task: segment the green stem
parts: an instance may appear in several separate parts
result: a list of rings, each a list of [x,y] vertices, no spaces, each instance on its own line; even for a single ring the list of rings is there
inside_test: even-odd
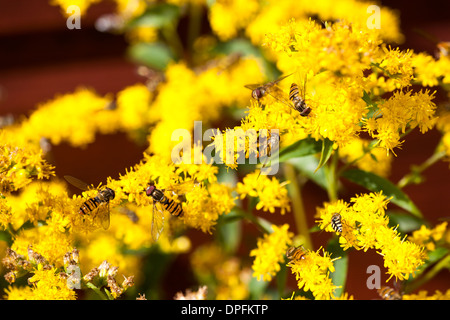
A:
[[[421,173],[434,164],[440,160],[446,155],[445,151],[439,151],[441,152],[436,152],[419,166],[414,166],[411,173],[409,173],[402,178],[400,180],[397,185],[399,188],[403,188],[408,185],[414,182]]]
[[[310,236],[307,220],[302,198],[301,189],[298,183],[296,171],[292,164],[284,163],[284,170],[286,178],[290,181],[288,189],[290,191],[293,208],[293,213],[295,221],[297,231],[304,241],[304,246],[309,249],[312,249],[312,242]]]
[[[91,282],[88,282],[87,281],[86,286],[91,289],[103,300],[108,300],[108,299],[102,291],[96,286]]]
[[[198,37],[200,33],[201,29],[202,19],[201,20],[202,14],[202,7],[199,5],[192,3],[190,3],[190,7],[189,9],[190,13],[188,29],[188,46],[189,52],[192,52],[194,42]]]
[[[338,198],[338,191],[337,193],[338,185],[338,178],[339,176],[337,170],[337,165],[339,157],[338,153],[338,149],[336,149],[336,150],[332,156],[331,162],[327,169],[329,169],[325,172],[327,173],[327,191],[330,201],[336,201]]]
[[[165,27],[161,29],[162,33],[167,41],[167,42],[174,51],[179,60],[184,58],[184,50],[183,45],[179,37],[176,24],[175,23],[173,24],[169,24]]]
[[[265,220],[261,218],[256,217],[252,214],[247,212],[239,207],[235,207],[235,209],[234,209],[242,218],[247,220],[255,224],[258,229],[262,232],[270,234],[273,231]]]

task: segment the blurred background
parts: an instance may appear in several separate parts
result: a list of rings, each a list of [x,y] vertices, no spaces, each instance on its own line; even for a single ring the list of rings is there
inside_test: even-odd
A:
[[[12,116],[16,119],[29,115],[39,104],[52,99],[59,94],[69,93],[81,86],[92,88],[100,95],[117,92],[130,85],[146,81],[137,72],[137,65],[127,56],[127,42],[122,35],[103,33],[96,30],[95,23],[100,16],[114,11],[114,3],[105,1],[92,5],[81,19],[81,29],[69,30],[59,7],[50,5],[48,0],[0,0],[0,116]],[[95,142],[82,149],[73,148],[64,143],[53,147],[51,163],[56,167],[56,174],[60,177],[67,174],[82,178],[89,183],[105,182],[107,175],[117,179],[119,174],[140,161],[146,146],[139,146],[129,140],[125,134],[98,135]],[[406,40],[400,47],[435,54],[436,45],[420,33],[430,34],[441,41],[450,41],[450,4],[449,0],[429,1],[425,4],[421,1],[393,0],[381,1],[381,5],[400,10],[401,28]],[[440,222],[439,218],[450,215],[450,171],[448,162],[439,162],[425,172],[426,181],[418,186],[407,186],[405,191],[433,225]],[[391,180],[396,182],[407,173],[412,165],[422,163],[433,151],[441,136],[436,130],[423,136],[416,129],[407,139],[393,164]],[[377,292],[366,289],[367,267],[372,264],[383,265],[382,257],[374,253],[360,253],[353,250],[350,254],[349,274],[346,291],[359,299],[378,299]],[[171,267],[178,272],[166,272],[171,277],[163,280],[166,298],[171,299],[177,291],[183,291],[193,285],[187,254],[180,254]],[[305,208],[310,214],[309,227],[313,226],[315,209],[327,200],[326,192],[309,181],[303,191]],[[439,290],[444,291],[450,288],[450,274],[444,271],[422,288],[430,291]],[[189,231],[194,245],[209,241],[210,236],[196,231]],[[344,199],[364,191],[355,185],[347,183]],[[269,220],[275,223],[287,222],[295,225],[290,216],[271,215]],[[325,233],[312,236],[316,250],[329,237]],[[248,235],[259,235],[251,226],[245,226]],[[178,31],[183,32],[184,25],[182,20]],[[111,148],[120,152],[110,153]],[[437,94],[437,100],[444,98]],[[295,278],[291,282],[295,287]],[[387,280],[384,274],[382,280]]]

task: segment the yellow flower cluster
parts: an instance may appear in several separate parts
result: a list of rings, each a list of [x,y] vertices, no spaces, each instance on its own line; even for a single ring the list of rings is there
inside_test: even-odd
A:
[[[334,292],[337,287],[331,282],[330,273],[335,271],[333,261],[337,259],[331,259],[330,254],[321,248],[317,251],[307,251],[301,259],[294,259],[287,264],[291,268],[291,272],[295,275],[298,282],[298,287],[306,291],[311,291],[316,300],[322,300],[335,299]],[[320,253],[322,250],[322,256]]]
[[[281,208],[281,214],[285,214],[286,211],[290,211],[290,202],[287,190],[285,186],[288,182],[281,183],[274,177],[270,178],[265,175],[260,175],[259,172],[254,172],[244,176],[242,184],[241,182],[237,183],[236,192],[240,194],[240,198],[243,199],[248,196],[254,198],[258,198],[258,202],[256,205],[256,210],[270,211],[268,212],[274,213],[276,208]]]
[[[336,214],[340,214],[340,222],[342,225],[342,233],[339,234],[339,241],[344,250],[351,248],[367,250],[374,249],[383,256],[385,266],[390,277],[394,276],[398,279],[403,280],[408,279],[410,274],[414,277],[414,273],[424,262],[426,257],[423,247],[401,237],[395,228],[390,228],[388,225],[389,219],[385,213],[386,208],[389,201],[381,192],[375,193],[365,194],[355,197],[350,200],[351,206],[340,199],[337,203],[327,203],[324,207],[318,210],[319,221],[319,227],[329,232],[337,232],[333,227],[332,217]]]
[[[36,148],[29,148],[15,137],[14,133],[7,133],[3,131],[0,134],[0,138],[3,143],[0,146],[0,164],[1,168],[0,175],[0,190],[3,192],[12,192],[20,189],[31,183],[33,178],[41,179],[48,178],[54,174],[52,165],[48,164],[46,160],[44,159],[42,150],[36,150]]]
[[[402,195],[401,186],[387,183],[393,157],[408,133],[417,127],[423,134],[436,127],[443,133],[442,146],[450,156],[450,119],[446,111],[436,117],[435,92],[411,86],[440,86],[448,92],[450,61],[444,50],[438,58],[388,45],[402,40],[397,13],[381,5],[382,28],[368,27],[368,3],[356,0],[332,1],[180,0],[158,1],[116,0],[115,31],[124,32],[134,52],[145,49],[148,66],[139,69],[148,81],[129,86],[114,94],[98,95],[93,89],[81,88],[41,104],[26,118],[0,130],[0,247],[4,254],[5,278],[11,285],[3,291],[7,299],[77,299],[77,286],[98,298],[115,299],[123,296],[134,283],[145,285],[152,270],[166,270],[174,255],[192,251],[190,262],[200,286],[197,296],[221,299],[246,299],[255,295],[254,283],[269,282],[281,271],[287,249],[299,238],[307,248],[302,257],[287,262],[300,290],[311,292],[315,299],[347,299],[347,292],[338,293],[341,284],[334,284],[330,274],[342,272],[334,262],[340,257],[321,248],[313,251],[300,192],[303,178],[312,180],[325,189],[330,199],[317,212],[320,229],[338,234],[342,249],[375,250],[382,256],[389,278],[412,281],[419,271],[426,281],[429,274],[421,268],[438,248],[444,255],[437,267],[444,269],[450,240],[446,222],[432,228],[423,225],[406,236],[390,226],[386,210],[388,203],[398,201],[383,194]],[[45,158],[52,146],[65,142],[74,147],[84,147],[95,141],[98,134],[125,133],[135,141],[147,143],[141,162],[118,174],[118,178],[107,177],[105,185],[91,186],[78,195],[69,196],[67,185],[54,176],[54,168]],[[278,150],[284,159],[273,159],[283,170],[270,177],[257,170],[240,170],[239,165],[252,157],[259,159]],[[374,192],[387,187],[387,192],[361,194],[347,201],[339,200],[340,177],[351,178],[354,173],[365,179],[351,179]],[[245,219],[263,232],[244,256],[239,258],[241,227],[240,222]],[[288,222],[274,223],[256,215],[253,209],[282,214],[277,219],[295,219],[298,235],[291,232]],[[197,247],[191,243],[189,228],[216,236],[215,242]],[[307,116],[301,116],[290,98],[290,86],[298,84],[298,97],[311,111]],[[99,0],[70,1],[51,0],[64,10],[71,4],[79,6],[82,14]],[[284,78],[275,84],[259,100],[249,88],[275,80],[280,73]],[[448,298],[448,293],[420,293],[402,296],[409,299]],[[189,145],[175,154],[188,161],[180,163],[173,160],[175,148],[179,143],[180,128]],[[208,138],[215,147],[214,164],[201,152]],[[149,185],[160,191],[168,201],[162,204],[146,191]],[[200,35],[200,16],[206,17],[213,34]],[[177,22],[189,24],[187,40],[177,33]],[[223,125],[212,137],[203,136],[206,126]],[[160,223],[165,225],[156,243],[152,230]],[[18,287],[16,280],[28,275],[28,286]],[[118,270],[129,275],[122,283],[117,282]],[[104,200],[106,187],[114,191],[114,197]],[[147,295],[159,296],[153,289],[140,287]],[[202,121],[201,137],[197,137],[196,121]],[[275,133],[279,131],[280,145],[273,145]],[[181,210],[178,218],[171,214],[174,207]],[[196,296],[189,291],[176,297]],[[246,134],[234,140],[238,131]],[[269,147],[261,146],[264,136]]]
[[[412,232],[411,236],[407,239],[415,243],[424,247],[429,251],[432,251],[436,249],[436,244],[439,242],[450,243],[450,231],[448,228],[448,222],[443,222],[434,227],[434,228],[430,229],[423,225],[419,229]]]
[[[253,271],[253,276],[261,279],[265,281],[270,281],[280,269],[280,263],[284,263],[284,255],[289,245],[291,246],[293,234],[288,231],[289,225],[286,224],[279,227],[275,225],[272,225],[273,232],[269,234],[265,234],[263,238],[258,239],[257,248],[251,251],[249,255],[255,257],[252,267]]]

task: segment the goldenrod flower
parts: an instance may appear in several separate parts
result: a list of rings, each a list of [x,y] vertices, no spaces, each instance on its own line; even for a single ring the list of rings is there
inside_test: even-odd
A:
[[[417,244],[425,247],[429,251],[433,251],[436,247],[436,243],[445,237],[445,233],[449,232],[447,227],[449,223],[444,222],[430,229],[423,224],[419,229],[412,232],[411,236],[407,239]]]
[[[0,175],[0,191],[8,193],[22,188],[32,182],[33,178],[41,179],[48,178],[54,174],[52,165],[48,164],[46,160],[43,159],[43,153],[41,150],[37,151],[31,144],[30,148],[26,143],[19,142],[17,138],[18,137],[12,138],[13,133],[1,130],[0,133],[0,138],[2,139],[2,143],[0,146],[0,164],[1,168]]]
[[[425,257],[422,247],[410,241],[401,238],[395,228],[390,228],[388,225],[389,220],[385,213],[385,209],[389,201],[381,192],[360,195],[351,199],[353,204],[350,208],[343,200],[330,204],[325,204],[324,208],[319,209],[320,222],[319,227],[331,232],[336,232],[331,227],[331,218],[334,213],[339,213],[341,218],[342,230],[339,241],[344,250],[352,247],[366,251],[371,248],[375,249],[383,256],[385,266],[389,275],[389,279],[393,276],[401,280],[407,279],[411,273],[414,277],[414,273],[424,262]]]
[[[30,295],[25,298],[28,300],[76,300],[76,292],[68,288],[66,280],[61,278],[57,269],[53,268],[44,270],[40,264],[37,269],[33,271],[34,275],[28,280],[32,285],[32,289]]]
[[[264,281],[270,281],[280,269],[280,263],[284,263],[284,255],[289,245],[291,245],[293,234],[288,231],[289,225],[285,224],[279,227],[275,225],[272,225],[273,232],[269,234],[265,234],[263,238],[259,238],[257,244],[257,248],[251,251],[249,255],[255,257],[252,267],[253,271],[253,276]]]
[[[258,210],[269,211],[270,213],[274,213],[276,208],[281,208],[281,214],[283,214],[287,211],[290,211],[290,202],[287,190],[285,186],[288,182],[281,183],[274,177],[270,178],[265,175],[261,175],[258,171],[246,175],[243,179],[243,183],[239,182],[236,187],[236,190],[240,197],[242,199],[248,196],[259,199],[256,208]]]
[[[292,273],[296,275],[296,279],[298,282],[298,288],[307,291],[311,291],[315,298],[319,300],[326,299],[326,300],[334,298],[333,292],[338,287],[333,284],[328,274],[335,271],[333,261],[337,259],[331,259],[329,254],[322,248],[316,252],[308,250],[303,259],[298,259],[292,260],[287,264],[291,269]],[[321,250],[323,255],[319,255]]]
[[[75,5],[79,8],[80,12],[81,15],[86,14],[85,13],[89,7],[93,4],[100,2],[102,0],[50,0],[50,5],[60,6],[64,15],[70,15],[71,13],[66,12],[69,6]]]
[[[369,151],[369,140],[359,138],[355,138],[346,145],[339,149],[339,156],[346,160],[349,163],[354,163],[359,168],[365,171],[372,172],[383,177],[388,177],[390,173],[393,156],[389,154],[387,154],[383,148],[374,148]]]
[[[216,0],[210,8],[210,23],[213,30],[219,37],[222,41],[228,40],[236,36],[239,30],[244,30],[256,13],[259,8],[259,1],[255,0]]]
[[[439,291],[441,290],[436,290],[433,295],[432,293],[430,296],[426,290],[420,290],[418,293],[414,294],[405,294],[402,296],[402,300],[450,300],[450,289],[448,289],[444,292]]]
[[[436,122],[435,112],[436,106],[432,101],[435,95],[427,90],[423,92],[412,93],[412,91],[398,91],[394,92],[393,96],[384,103],[378,106],[377,115],[382,115],[382,117],[374,118],[365,121],[369,134],[380,141],[380,146],[392,151],[401,145],[400,134],[406,132],[407,128],[413,129],[418,126],[421,132],[424,133],[431,129]]]

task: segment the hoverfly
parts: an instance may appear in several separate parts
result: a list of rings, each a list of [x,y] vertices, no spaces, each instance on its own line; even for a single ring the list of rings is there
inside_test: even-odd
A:
[[[301,260],[305,259],[306,251],[303,246],[298,246],[300,247],[289,247],[286,252],[286,256],[288,260],[293,261],[297,260]]]
[[[331,226],[335,232],[340,233],[342,233],[342,224],[341,217],[340,213],[334,213],[331,219]]]
[[[174,200],[170,199],[164,194],[164,190],[157,189],[152,181],[149,185],[146,190],[146,195],[153,198],[153,212],[151,228],[152,236],[153,240],[157,241],[162,232],[164,225],[164,217],[163,210],[167,210],[171,214],[176,217],[180,217],[183,215],[183,211],[181,203],[175,202]],[[159,202],[162,208],[157,208],[156,203]]]
[[[383,300],[401,300],[402,298],[401,294],[399,292],[392,288],[388,286],[384,286],[379,289],[377,289],[377,291],[380,296]]]
[[[292,107],[288,99],[285,98],[285,95],[281,88],[277,85],[279,82],[293,74],[289,74],[278,79],[274,81],[263,84],[251,84],[244,86],[252,91],[252,97],[258,101],[258,102],[268,94],[269,94],[276,99]]]
[[[301,116],[308,116],[311,111],[311,109],[306,103],[304,98],[300,96],[299,91],[298,85],[296,83],[292,83],[290,89],[289,98],[292,102],[294,106],[294,109],[298,111],[298,113],[299,111]],[[306,89],[304,88],[303,94],[304,94]],[[305,82],[305,87],[306,85],[306,80]]]
[[[291,108],[299,112],[301,116],[306,117],[310,113],[311,109],[306,104],[305,99],[300,96],[299,91],[297,84],[293,83],[290,88],[289,99],[287,99],[285,94],[282,90],[278,85],[280,81],[288,77],[293,74],[289,74],[274,81],[262,85],[260,84],[256,84],[246,85],[245,87],[252,90],[252,97],[258,101],[258,102],[268,94],[269,94],[277,100],[285,104]],[[305,81],[305,87],[306,85],[306,79]]]
[[[106,187],[100,190],[99,189],[97,196],[90,198],[82,204],[79,210],[79,213],[84,215],[91,214],[96,211],[95,215],[95,219],[99,219],[102,226],[105,230],[109,228],[110,222],[110,213],[109,202],[115,198],[115,192],[110,188]],[[74,186],[81,190],[86,191],[91,189],[88,184],[78,179],[71,176],[64,176],[65,180]]]

